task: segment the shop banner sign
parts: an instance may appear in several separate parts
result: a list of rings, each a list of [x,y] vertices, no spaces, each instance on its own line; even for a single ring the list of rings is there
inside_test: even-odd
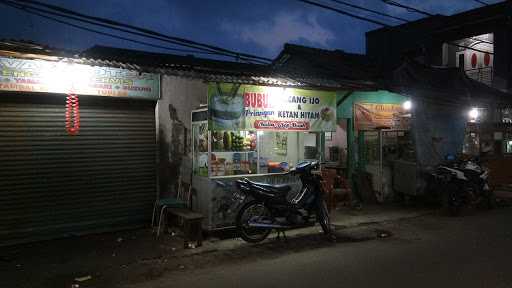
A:
[[[260,130],[283,131],[336,131],[336,96],[335,92],[261,86],[221,83],[210,83],[208,89],[208,95],[210,130]]]
[[[401,124],[401,119],[400,115],[404,113],[402,105],[398,104],[388,104],[366,103],[354,103],[354,110],[355,126],[356,130],[372,130],[378,128],[398,128]]]
[[[153,100],[159,99],[160,83],[159,74],[140,73],[136,71],[114,68],[92,66],[66,62],[56,62],[41,60],[33,60],[17,59],[0,57],[0,91],[38,92],[55,93],[72,93],[83,95],[126,97]]]

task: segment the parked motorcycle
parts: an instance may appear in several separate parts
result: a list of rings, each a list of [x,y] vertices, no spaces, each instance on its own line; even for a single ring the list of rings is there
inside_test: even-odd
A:
[[[298,176],[302,183],[302,187],[299,193],[290,199],[287,196],[291,189],[290,185],[275,185],[253,182],[246,178],[245,179],[237,180],[236,185],[242,193],[250,197],[248,202],[239,210],[236,221],[237,229],[239,234],[242,239],[248,242],[254,243],[262,241],[268,237],[272,230],[283,231],[287,229],[307,226],[316,223],[311,221],[313,215],[315,215],[323,230],[324,234],[334,240],[334,235],[332,230],[329,216],[321,187],[321,176],[315,172],[319,167],[319,162],[302,162],[288,172]]]
[[[435,187],[438,191],[443,205],[453,217],[458,215],[463,207],[480,207],[493,208],[495,200],[494,195],[488,184],[489,171],[487,168],[480,165],[478,160],[474,159],[462,160],[464,159],[456,159],[452,156],[448,156],[446,161],[435,168],[431,174]]]

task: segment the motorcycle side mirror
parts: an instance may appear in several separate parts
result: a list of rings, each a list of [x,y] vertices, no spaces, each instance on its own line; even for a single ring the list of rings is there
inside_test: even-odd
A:
[[[445,160],[450,161],[454,161],[456,159],[455,155],[451,154],[447,154],[445,157]]]

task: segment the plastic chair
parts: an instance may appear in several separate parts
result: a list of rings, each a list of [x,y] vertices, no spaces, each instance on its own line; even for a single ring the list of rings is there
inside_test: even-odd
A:
[[[178,191],[176,197],[168,197],[157,199],[154,206],[152,220],[152,228],[154,228],[155,220],[155,216],[159,214],[156,214],[158,207],[160,210],[158,221],[157,237],[159,236],[163,219],[167,217],[167,209],[172,208],[189,208],[190,199],[191,185],[186,190],[188,191],[183,191],[183,185],[181,181],[181,177],[180,176]],[[165,212],[165,217],[163,216]]]

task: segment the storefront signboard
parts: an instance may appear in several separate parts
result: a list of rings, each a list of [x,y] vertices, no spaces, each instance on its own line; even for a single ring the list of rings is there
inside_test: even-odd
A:
[[[41,60],[31,60],[0,57],[0,91],[36,92],[57,93],[73,93],[81,95],[107,96],[137,98],[142,99],[155,100],[159,99],[160,83],[159,74],[142,73],[124,69],[93,66],[60,61],[56,62]]]
[[[372,130],[378,128],[403,128],[408,126],[408,123],[403,123],[409,118],[400,117],[404,112],[401,104],[388,104],[366,103],[354,103],[354,110],[355,126],[356,130]]]
[[[209,112],[210,130],[259,130],[282,131],[336,131],[336,96],[335,92],[276,87],[258,86],[222,83],[210,83],[208,89]]]

